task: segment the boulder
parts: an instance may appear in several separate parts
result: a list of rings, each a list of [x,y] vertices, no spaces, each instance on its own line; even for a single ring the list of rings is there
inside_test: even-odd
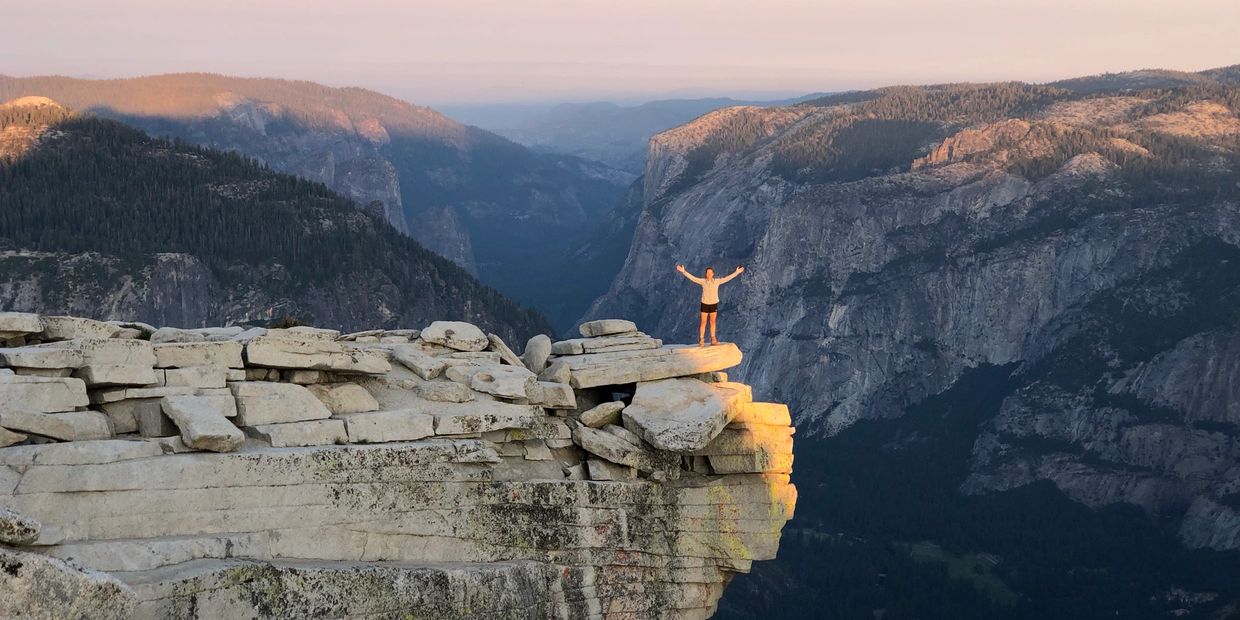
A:
[[[379,410],[380,406],[374,397],[362,387],[353,383],[342,382],[338,383],[313,384],[306,387],[332,414],[360,413]]]
[[[520,367],[524,366],[523,361],[504,342],[500,337],[494,334],[487,334],[489,345],[491,350],[499,354],[502,362],[509,365]]]
[[[709,384],[693,379],[668,379],[657,381],[639,383],[630,405],[623,410],[622,417],[624,426],[658,449],[684,453],[702,449],[719,434],[736,413],[743,396],[741,391],[718,384]]]
[[[195,396],[169,396],[162,399],[161,406],[163,411],[176,425],[185,444],[191,448],[216,452],[231,452],[239,449],[244,441],[244,435],[211,400]]]
[[[23,334],[29,334],[42,332],[44,328],[38,314],[15,312],[0,312],[0,332],[12,336]]]
[[[295,338],[272,330],[266,335],[253,338],[245,346],[245,360],[249,365],[291,369],[304,369],[373,374],[384,374],[391,370],[390,364],[381,352],[347,346],[341,343],[323,338]]]
[[[0,413],[17,411],[43,413],[70,411],[89,404],[85,383],[79,378],[61,378],[15,375],[0,375]]]
[[[42,320],[42,330],[40,338],[45,341],[78,339],[79,338],[106,339],[112,338],[120,328],[104,322],[91,319],[63,316],[44,316]]]
[[[154,345],[153,350],[156,360],[155,366],[159,368],[174,368],[200,366],[218,366],[238,369],[243,368],[241,343],[232,341],[217,341],[215,342],[178,343],[167,343]]]
[[[59,559],[0,547],[0,593],[0,618],[122,620],[133,618],[138,599],[133,590],[112,576],[102,573],[80,570]]]
[[[584,323],[579,326],[579,333],[586,338],[616,334],[622,334],[636,332],[637,328],[636,324],[628,320],[616,319],[601,319]]]
[[[11,545],[29,545],[34,543],[39,537],[41,526],[38,521],[23,516],[4,507],[0,506],[0,543]]]
[[[556,360],[539,373],[538,378],[541,381],[566,384],[570,383],[571,377],[571,371],[567,362],[560,360]]]
[[[247,428],[248,433],[267,442],[273,447],[300,447],[349,443],[344,420],[328,419],[277,424],[261,425]]]
[[[524,364],[531,372],[540,373],[545,369],[552,349],[552,342],[550,338],[543,334],[538,334],[528,340],[522,358]]]
[[[416,410],[391,410],[365,413],[350,414],[342,416],[350,443],[377,443],[418,440],[435,435],[434,418],[430,415]]]
[[[399,363],[415,373],[420,378],[428,380],[435,379],[448,367],[447,363],[424,352],[418,347],[411,345],[409,346],[397,346],[392,351],[392,358]]]
[[[331,413],[306,387],[293,384],[248,381],[229,384],[236,401],[237,409],[236,426],[251,426],[330,418]]]
[[[139,333],[137,337],[148,341],[158,329],[153,326],[144,322],[134,321],[107,321],[108,325],[112,325],[122,330],[127,330]]]
[[[421,339],[427,342],[444,346],[460,351],[484,351],[490,343],[486,335],[478,328],[470,323],[450,321],[435,321],[421,331]]]
[[[59,413],[40,413],[24,411],[0,411],[0,427],[15,431],[30,433],[64,441],[70,441],[96,439],[106,439],[113,436],[112,426],[109,418],[105,414],[95,411],[79,411]]]
[[[445,371],[445,375],[452,380],[469,386],[472,390],[510,399],[526,399],[536,383],[536,376],[523,366],[509,366],[487,363],[485,364],[468,364],[452,366]]]
[[[570,356],[560,358],[568,363],[572,374],[570,384],[577,389],[611,385],[617,385],[677,377],[682,377],[719,370],[725,370],[740,364],[742,357],[740,350],[733,343],[724,343],[716,346],[702,347],[679,345],[666,346],[655,349],[609,352]]]
[[[621,411],[626,407],[625,403],[618,401],[603,403],[584,412],[580,416],[580,422],[586,426],[593,428],[601,428],[607,425],[614,424],[620,424],[621,420]]]

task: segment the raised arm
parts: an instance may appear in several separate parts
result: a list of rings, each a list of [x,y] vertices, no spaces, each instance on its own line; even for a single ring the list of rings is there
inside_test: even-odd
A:
[[[696,277],[691,274],[685,269],[684,265],[677,265],[676,270],[680,273],[686,278],[700,285],[704,283],[704,279]]]
[[[738,266],[735,271],[731,274],[718,280],[720,284],[725,283],[735,278],[745,271],[744,267]]]

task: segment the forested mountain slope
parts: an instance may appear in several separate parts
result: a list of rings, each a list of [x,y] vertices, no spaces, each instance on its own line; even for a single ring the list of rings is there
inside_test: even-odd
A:
[[[198,145],[245,154],[277,170],[324,184],[368,210],[378,213],[394,226],[509,295],[529,303],[545,299],[530,293],[529,270],[513,268],[537,263],[537,270],[555,274],[562,262],[545,258],[563,252],[606,215],[634,177],[603,165],[564,155],[539,154],[487,131],[459,124],[433,110],[360,88],[335,88],[309,82],[239,78],[210,74],[175,74],[115,80],[84,80],[61,77],[0,78],[0,101],[31,95],[47,96],[73,109],[120,120],[154,135],[176,138]]]
[[[194,326],[291,318],[347,329],[363,326],[409,326],[447,317],[466,317],[513,339],[547,329],[542,319],[487,286],[320,184],[273,172],[241,156],[151,137],[114,121],[78,115],[46,98],[25,98],[0,107],[0,306],[4,309],[93,316],[100,318],[134,317],[157,325]]]
[[[798,600],[806,613],[833,605],[838,617],[857,617],[903,597],[908,606],[890,610],[895,617],[954,617],[945,610],[1003,617],[1147,616],[1185,608],[1195,618],[1234,608],[1240,593],[1214,577],[1239,574],[1236,551],[1192,553],[1186,549],[1240,550],[1240,400],[1240,349],[1240,261],[1240,94],[1229,68],[1195,74],[1152,72],[1098,76],[1043,86],[1017,83],[898,87],[832,96],[790,107],[723,109],[653,138],[634,239],[622,271],[587,316],[627,315],[649,330],[682,340],[696,338],[696,288],[672,271],[677,263],[723,271],[744,263],[749,272],[723,288],[720,333],[749,352],[738,377],[794,406],[801,437],[797,462],[802,494],[797,521],[805,530],[797,551],[782,551],[780,561],[841,555],[871,594],[842,600],[838,572],[806,571],[795,563],[758,572],[753,588],[737,587],[732,611],[750,613],[779,601]],[[983,555],[999,583],[959,584],[962,608],[909,599],[915,573],[945,586],[948,571]],[[875,581],[895,570],[910,572],[886,584]],[[1130,566],[1161,566],[1134,579]],[[1075,540],[1067,524],[1093,533]],[[1047,588],[1050,574],[1070,577]],[[929,539],[942,553],[916,546]]]

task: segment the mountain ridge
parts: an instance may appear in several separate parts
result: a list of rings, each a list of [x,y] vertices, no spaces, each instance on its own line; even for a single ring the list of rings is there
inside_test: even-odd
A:
[[[0,297],[7,309],[117,316],[125,314],[159,324],[191,326],[212,322],[268,322],[289,317],[342,327],[422,321],[461,311],[509,338],[547,330],[542,318],[518,306],[320,184],[273,172],[241,156],[151,137],[115,121],[70,112],[62,106],[0,108],[0,135],[24,128],[36,136],[0,160],[0,199],[7,207],[0,216],[4,280]],[[352,292],[352,297],[326,293],[332,286]],[[94,222],[85,230],[77,223]]]

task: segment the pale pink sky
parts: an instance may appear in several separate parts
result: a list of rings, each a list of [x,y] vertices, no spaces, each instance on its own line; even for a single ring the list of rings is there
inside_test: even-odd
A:
[[[0,49],[0,74],[21,75],[54,73],[106,77],[189,71],[310,79],[336,85],[363,85],[425,104],[501,101],[584,99],[712,93],[809,92],[905,83],[1009,79],[1043,81],[1092,73],[1154,67],[1193,70],[1240,63],[1240,0],[608,0],[337,0],[112,0],[102,1],[36,0],[6,2]]]

